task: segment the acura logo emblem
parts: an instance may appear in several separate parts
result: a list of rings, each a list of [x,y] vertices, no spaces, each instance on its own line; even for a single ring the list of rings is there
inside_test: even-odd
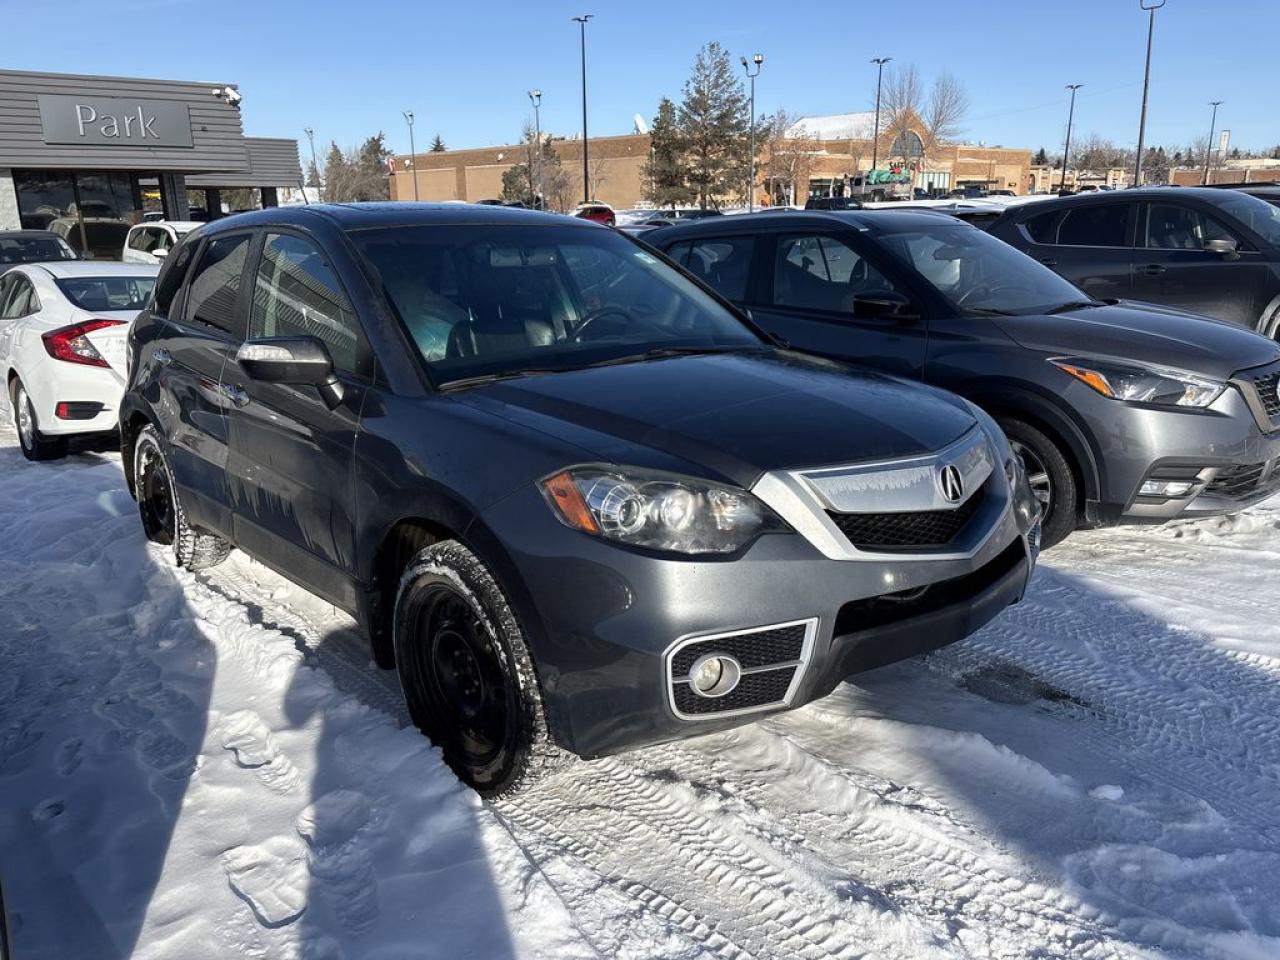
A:
[[[954,465],[949,464],[941,468],[938,478],[939,487],[944,498],[952,504],[960,503],[964,495],[964,486],[963,479],[958,468]]]

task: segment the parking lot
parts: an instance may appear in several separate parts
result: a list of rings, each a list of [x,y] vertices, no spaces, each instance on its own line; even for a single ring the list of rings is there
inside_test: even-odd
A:
[[[1044,557],[1029,596],[975,636],[942,652],[870,673],[805,709],[735,731],[576,766],[519,799],[488,806],[463,789],[428,742],[407,726],[394,673],[372,671],[350,621],[240,554],[208,574],[175,572],[160,548],[144,542],[114,453],[80,453],[54,465],[25,465],[7,428],[0,449],[3,608],[0,786],[7,798],[8,874],[25,876],[9,906],[20,956],[156,957],[536,956],[559,957],[1270,957],[1280,951],[1280,815],[1273,804],[1280,782],[1280,630],[1274,616],[1280,507],[1263,505],[1234,518],[1082,533]]]

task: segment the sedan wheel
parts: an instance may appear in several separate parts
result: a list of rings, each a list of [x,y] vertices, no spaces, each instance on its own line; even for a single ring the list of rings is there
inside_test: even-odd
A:
[[[13,384],[11,397],[16,429],[18,433],[22,452],[28,460],[37,461],[60,458],[66,454],[66,442],[64,438],[45,438],[39,430],[34,407],[30,397],[21,381],[17,379]]]

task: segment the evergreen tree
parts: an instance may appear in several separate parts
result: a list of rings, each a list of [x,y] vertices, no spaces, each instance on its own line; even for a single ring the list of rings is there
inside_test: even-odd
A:
[[[690,200],[691,194],[686,181],[682,155],[682,146],[675,105],[665,96],[660,102],[657,114],[652,123],[650,156],[642,169],[644,197],[658,207],[672,207]]]
[[[307,187],[321,187],[321,181],[320,174],[314,162],[309,162],[308,166],[308,170],[305,183]]]
[[[332,143],[326,161],[325,171],[324,198],[327,202],[342,202],[384,200],[389,198],[388,164],[392,154],[385,144],[385,134],[379,133],[370,137],[358,148],[342,150],[336,143]]]
[[[1045,148],[1041,147],[1038,151],[1033,159],[1033,165],[1042,166],[1048,165],[1049,161]]]
[[[438,132],[434,138],[429,149],[429,152],[436,153],[446,152],[447,148],[440,134]]]
[[[714,40],[702,48],[696,57],[692,74],[684,85],[683,98],[677,113],[683,163],[690,192],[703,210],[723,197],[741,195],[748,171],[747,161],[750,127],[748,100],[741,80],[734,71],[728,53]]]

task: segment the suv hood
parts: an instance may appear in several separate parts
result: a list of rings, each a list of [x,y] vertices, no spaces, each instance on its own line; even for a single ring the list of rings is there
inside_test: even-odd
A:
[[[1118,304],[1085,308],[1058,315],[1031,315],[993,318],[1001,330],[1023,347],[1057,355],[1116,357],[1179,369],[1225,380],[1239,370],[1266,364],[1280,356],[1280,345],[1254,332],[1227,323],[1152,304],[1125,301]]]
[[[578,446],[604,461],[681,469],[681,463],[697,465],[747,488],[766,471],[911,457],[941,449],[967,432],[978,423],[963,401],[932,389],[831,362],[780,351],[685,356],[534,376],[477,387],[455,395],[455,399]]]

